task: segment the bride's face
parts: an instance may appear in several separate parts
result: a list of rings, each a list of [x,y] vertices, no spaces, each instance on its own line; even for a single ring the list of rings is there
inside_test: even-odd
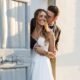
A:
[[[44,23],[47,22],[47,14],[46,13],[42,11],[42,12],[39,13],[37,17],[37,23],[42,26],[46,24]]]

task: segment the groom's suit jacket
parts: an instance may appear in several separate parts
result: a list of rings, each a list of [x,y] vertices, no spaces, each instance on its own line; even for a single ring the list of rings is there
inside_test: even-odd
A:
[[[55,47],[57,51],[58,49],[58,43],[60,38],[61,30],[56,24],[52,26],[48,26],[53,30],[53,32],[55,36]],[[54,76],[54,80],[56,80],[56,58],[52,59],[50,59],[52,68],[53,76]]]

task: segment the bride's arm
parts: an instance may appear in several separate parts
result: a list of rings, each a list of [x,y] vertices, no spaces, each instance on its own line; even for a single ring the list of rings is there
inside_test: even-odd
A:
[[[44,47],[42,47],[37,44],[34,46],[34,49],[37,53],[41,55],[46,56],[51,59],[56,57],[55,56],[53,53],[54,52],[46,51],[42,48]]]
[[[44,26],[47,33],[47,35],[49,42],[49,50],[47,51],[53,52],[51,53],[56,54],[55,43],[55,37],[53,32],[49,27],[47,21]]]
[[[49,35],[49,47],[48,51],[52,52],[54,52],[52,53],[56,55],[55,42],[55,37],[53,32],[50,32]]]

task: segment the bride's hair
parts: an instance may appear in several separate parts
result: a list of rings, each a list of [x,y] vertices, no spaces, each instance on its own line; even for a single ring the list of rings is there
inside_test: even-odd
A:
[[[37,25],[37,21],[36,21],[38,16],[40,12],[45,12],[47,16],[47,12],[43,9],[37,9],[34,14],[34,18],[36,23],[35,28]],[[46,26],[44,27],[43,25],[42,34],[46,39],[47,41],[47,35]],[[47,17],[46,18],[47,20]]]
[[[37,21],[38,14],[41,12],[45,12],[47,16],[47,12],[43,9],[37,9],[34,14],[35,21],[36,19]],[[46,16],[46,18],[47,18],[47,17]]]

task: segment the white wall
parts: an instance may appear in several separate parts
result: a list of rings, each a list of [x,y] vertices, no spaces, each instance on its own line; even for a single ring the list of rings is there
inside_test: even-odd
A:
[[[48,4],[48,0],[31,0],[30,7],[30,19],[33,18],[35,10],[37,10],[39,8],[47,9]]]
[[[57,3],[58,8],[59,6],[60,12],[60,16],[58,20],[58,24],[60,25],[62,31],[61,35],[61,39],[59,48],[59,52],[57,56],[57,80],[79,80],[80,78],[80,57],[79,59],[80,55],[80,44],[79,46],[80,42],[80,36],[79,38],[80,34],[80,0],[58,0],[56,1]]]

